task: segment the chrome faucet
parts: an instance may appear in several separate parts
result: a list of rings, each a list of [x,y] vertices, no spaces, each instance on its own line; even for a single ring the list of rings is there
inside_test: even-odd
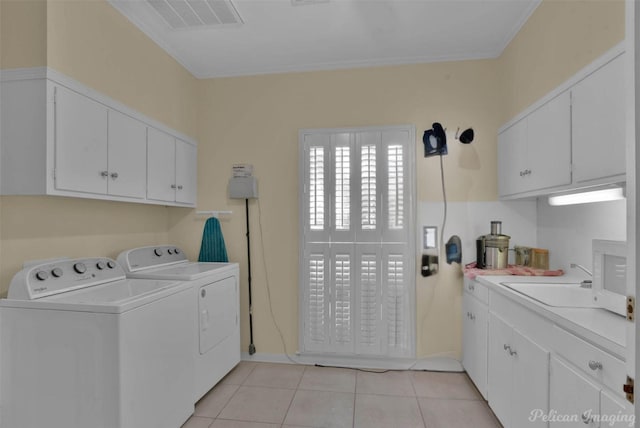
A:
[[[579,268],[590,276],[593,277],[593,276],[592,272],[587,269],[583,266],[579,264],[574,263],[570,263],[570,267],[573,268]],[[592,286],[592,279],[582,280],[580,287],[583,288],[591,288]]]

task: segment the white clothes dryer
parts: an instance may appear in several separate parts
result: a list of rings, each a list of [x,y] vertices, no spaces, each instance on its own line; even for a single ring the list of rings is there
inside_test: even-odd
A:
[[[183,281],[192,287],[193,312],[197,314],[193,330],[196,336],[193,352],[195,360],[195,373],[194,402],[198,400],[214,386],[239,363],[241,354],[240,350],[239,301],[239,268],[237,263],[219,263],[191,262],[179,247],[166,245],[132,249],[121,253],[117,259],[124,269],[127,277],[162,280]]]
[[[31,428],[36,427],[59,428],[175,428],[181,426],[195,410],[191,394],[194,376],[192,324],[193,320],[191,287],[182,282],[171,281],[127,279],[123,270],[115,261],[105,258],[83,258],[42,263],[24,269],[14,276],[6,299],[0,300],[0,352],[2,376],[0,383],[1,428]]]

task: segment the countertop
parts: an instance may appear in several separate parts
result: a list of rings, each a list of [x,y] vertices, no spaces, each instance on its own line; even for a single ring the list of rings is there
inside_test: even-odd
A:
[[[479,275],[474,279],[492,290],[520,304],[546,318],[563,328],[608,351],[625,361],[626,351],[626,328],[628,321],[622,316],[604,309],[592,308],[579,308],[553,307],[545,305],[505,286],[501,285],[502,282],[553,283],[579,283],[583,278],[568,275],[552,277],[516,276],[512,275],[502,276]]]

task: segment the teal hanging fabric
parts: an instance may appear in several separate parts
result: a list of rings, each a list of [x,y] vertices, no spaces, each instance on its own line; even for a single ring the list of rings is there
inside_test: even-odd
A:
[[[219,220],[214,217],[210,217],[206,222],[204,228],[198,262],[228,262],[228,257],[224,240]]]

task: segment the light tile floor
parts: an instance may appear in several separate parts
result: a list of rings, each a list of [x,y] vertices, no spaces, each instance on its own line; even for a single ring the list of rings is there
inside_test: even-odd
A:
[[[501,428],[500,424],[465,373],[450,373],[407,371],[391,371],[383,373],[374,373],[345,369],[283,364],[242,362],[197,403],[194,415],[181,428],[468,428]]]

